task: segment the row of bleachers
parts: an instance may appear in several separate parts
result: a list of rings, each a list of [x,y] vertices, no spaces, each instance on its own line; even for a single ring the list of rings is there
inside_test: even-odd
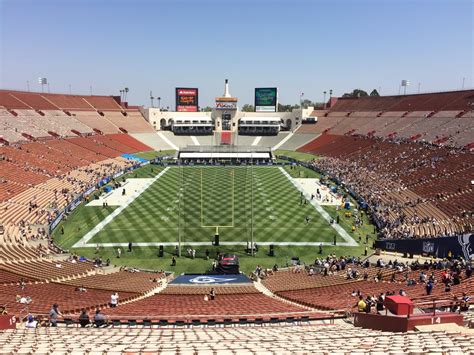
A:
[[[35,138],[46,137],[56,134],[64,137],[79,134],[89,134],[93,132],[111,133],[128,132],[132,133],[155,132],[137,108],[129,109],[122,107],[119,97],[107,96],[89,96],[35,93],[18,91],[0,90],[0,137],[10,143],[26,140],[25,134]]]
[[[379,270],[373,267],[365,269],[351,264],[347,264],[344,270],[338,272],[334,271],[329,276],[324,276],[319,273],[312,275],[309,274],[307,270],[303,269],[297,272],[293,269],[279,270],[263,280],[262,283],[270,290],[275,293],[290,290],[313,288],[322,287],[327,287],[331,286],[357,282],[359,280],[351,279],[347,279],[346,273],[348,269],[357,270],[359,273],[359,277],[362,278],[364,272],[367,272],[369,278],[372,279],[378,274]],[[388,279],[396,270],[386,269],[381,271],[383,279]]]
[[[370,97],[372,96],[352,98],[339,98],[331,109],[331,111],[343,112],[385,111],[450,111],[459,110],[461,111],[469,109],[470,101],[474,91],[472,90],[462,90],[464,91],[442,92],[438,93],[420,94],[392,96]]]
[[[0,180],[4,181],[8,181],[23,185],[30,186],[36,185],[45,181],[48,179],[48,176],[42,174],[29,171],[27,169],[23,169],[11,163],[6,160],[0,160]]]
[[[373,208],[378,217],[397,226],[402,230],[406,227],[417,235],[431,236],[461,233],[469,229],[473,222],[472,213],[473,202],[470,192],[472,188],[470,176],[474,165],[474,155],[467,151],[453,151],[448,148],[401,141],[393,142],[383,141],[364,137],[342,136],[324,134],[298,150],[305,152],[335,158],[335,160],[325,159],[313,162],[317,167],[332,174],[362,196]],[[460,193],[467,200],[461,202]]]
[[[6,242],[0,244],[0,259],[4,262],[19,261],[29,261],[36,260],[40,258],[40,252],[33,247],[26,244],[25,245],[14,243]],[[21,278],[21,277],[27,280],[28,278],[33,279],[32,277],[27,275],[23,275],[18,276],[18,274],[14,273],[16,275]],[[6,270],[3,271],[7,272]]]
[[[6,146],[0,147],[0,153],[4,158],[6,160],[14,164],[23,169],[37,173],[44,174],[50,177],[67,172],[69,169],[56,162],[47,159],[41,158],[37,155],[29,151],[27,145],[19,145],[18,147]]]
[[[225,318],[236,320],[240,318],[254,319],[259,317],[264,318],[276,317],[277,318],[286,317],[291,314],[296,315],[308,314],[312,313],[305,308],[278,300],[258,292],[254,287],[251,293],[243,293],[221,294],[219,291],[220,287],[215,287],[216,296],[214,300],[205,301],[203,295],[189,294],[164,294],[160,293],[137,301],[108,310],[107,313],[110,317],[117,318],[126,317],[149,317],[153,314],[156,318],[171,319],[207,319],[211,316],[217,320],[221,320]]]
[[[127,134],[109,134],[107,136],[113,139],[126,146],[130,147],[136,151],[136,152],[149,151],[153,149],[131,136]]]
[[[401,289],[405,291],[408,297],[416,303],[424,303],[435,300],[439,301],[444,300],[448,303],[452,300],[453,296],[461,298],[464,292],[470,295],[474,293],[474,278],[462,278],[460,285],[451,285],[451,291],[447,293],[441,279],[441,270],[434,271],[437,282],[435,282],[433,289],[430,295],[426,295],[425,283],[418,283],[411,286],[407,286],[403,276],[400,274],[395,278],[395,282],[386,281],[378,282],[361,280],[350,283],[346,283],[313,288],[283,291],[277,292],[278,295],[289,300],[324,310],[352,310],[358,301],[358,297],[353,295],[354,291],[359,291],[365,296],[369,295],[377,297],[382,293],[392,292],[398,294]],[[408,274],[409,279],[413,279],[418,281],[420,271],[413,271]]]
[[[131,292],[146,293],[160,285],[160,280],[163,278],[164,274],[159,272],[139,272],[120,271],[104,275],[98,274],[65,281],[62,283],[66,284],[81,287],[88,289],[96,289],[109,290],[119,292]]]
[[[126,116],[119,112],[104,112],[104,118],[110,122],[114,125],[118,127],[126,130],[127,132],[140,133],[154,132],[155,131],[150,124],[143,119],[143,117],[139,111],[129,110],[131,111],[126,111]]]
[[[127,153],[134,153],[138,152],[138,150],[120,142],[116,140],[111,137],[102,135],[98,135],[94,136],[94,141],[100,144],[106,145],[107,146],[112,149],[116,150],[116,151],[124,154]]]
[[[17,183],[4,180],[0,182],[0,202],[2,202],[8,200],[14,196],[28,189],[28,186],[24,185],[17,184]]]
[[[105,134],[110,134],[120,132],[119,128],[108,120],[104,119],[104,117],[93,111],[71,111],[71,114],[79,121],[88,126]]]
[[[431,116],[432,111],[414,111],[403,114],[396,112],[387,112],[383,113],[371,112],[332,112],[329,116],[318,117],[318,122],[313,125],[301,125],[297,132],[300,133],[328,133],[342,135],[346,134],[372,136],[383,138],[391,136],[405,138],[410,138],[415,137],[415,140],[431,142],[436,143],[443,138],[451,144],[462,146],[472,142],[472,136],[461,139],[457,137],[460,133],[473,128],[474,124],[472,120],[467,119],[468,115],[457,117],[463,111],[441,111]]]
[[[53,303],[58,304],[60,311],[66,314],[67,312],[78,313],[81,308],[85,308],[106,307],[110,299],[111,292],[106,290],[95,290],[91,289],[86,292],[80,292],[76,290],[76,287],[57,283],[34,283],[28,285],[23,289],[6,285],[0,286],[0,304],[5,304],[10,313],[18,315],[25,310],[26,305],[16,301],[16,296],[25,297],[31,297],[31,302],[27,305],[29,312],[36,314],[47,314],[51,308]],[[120,296],[122,301],[133,299],[139,294],[135,293],[122,293]]]
[[[56,151],[63,152],[63,154],[67,154],[75,157],[79,157],[83,160],[90,162],[98,162],[108,157],[95,151],[97,150],[89,149],[93,147],[93,144],[88,144],[88,143],[80,145],[76,144],[76,141],[79,140],[82,142],[90,142],[86,137],[77,137],[63,140],[51,140],[44,143],[48,146],[52,148]]]
[[[49,133],[47,131],[44,127],[40,127],[39,125],[35,124],[35,120],[37,117],[35,112],[31,110],[16,110],[17,116],[11,115],[8,116],[8,123],[15,131],[23,134],[27,134],[35,138],[50,137]]]
[[[61,279],[67,277],[76,277],[85,274],[94,270],[94,265],[89,262],[78,262],[74,263],[67,261],[54,261],[42,259],[41,260],[31,261],[14,261],[0,265],[0,269],[22,276],[34,278],[42,281]]]
[[[113,158],[118,156],[122,153],[113,149],[99,142],[92,137],[76,137],[68,139],[68,142],[72,143],[78,146],[92,151],[96,153],[106,157]]]
[[[6,90],[0,90],[0,106],[13,110],[20,109],[45,110],[105,110],[124,110],[119,103],[121,98],[112,96],[84,95],[76,95],[54,94],[29,92]]]
[[[207,328],[197,327],[182,329],[148,329],[141,326],[136,328],[91,329],[63,328],[16,329],[3,332],[0,336],[0,346],[5,352],[14,354],[19,352],[49,354],[59,353],[86,354],[125,354],[130,355],[149,354],[271,354],[310,354],[314,353],[337,354],[364,354],[368,353],[375,354],[468,354],[474,352],[474,337],[467,333],[436,331],[397,333],[385,332],[355,327],[348,324],[326,325],[314,324],[259,327],[257,331],[254,327],[217,327]]]

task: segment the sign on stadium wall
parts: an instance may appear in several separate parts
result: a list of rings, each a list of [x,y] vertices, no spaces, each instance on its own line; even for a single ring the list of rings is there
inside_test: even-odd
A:
[[[123,175],[124,173],[124,171],[121,171],[113,175],[113,177],[114,179],[119,177]]]
[[[82,194],[81,196],[80,196],[73,201],[66,209],[68,211],[73,211],[81,202],[83,198]]]
[[[198,100],[198,88],[175,88],[176,98],[176,112],[197,112],[199,107]]]
[[[216,102],[216,109],[219,110],[236,110],[237,108],[237,103],[232,101],[224,102],[226,101],[218,101],[220,102]]]
[[[255,112],[276,112],[278,104],[278,88],[255,88]]]
[[[50,224],[49,228],[49,232],[51,235],[51,233],[56,227],[60,222],[62,219],[64,215],[64,213],[62,213]]]
[[[95,191],[95,187],[92,187],[90,188],[82,195],[87,196],[89,195]]]
[[[383,240],[377,240],[375,243],[375,247],[383,250],[392,251],[403,253],[420,254],[424,253],[443,258],[447,257],[449,253],[455,256],[461,256],[468,260],[474,260],[474,233],[466,233],[462,235],[450,237],[426,238],[399,239]]]

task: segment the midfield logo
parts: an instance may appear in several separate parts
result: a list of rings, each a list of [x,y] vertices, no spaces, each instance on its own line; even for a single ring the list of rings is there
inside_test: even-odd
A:
[[[199,276],[189,280],[189,282],[199,284],[224,283],[229,282],[237,280],[236,278],[224,278],[208,276]]]

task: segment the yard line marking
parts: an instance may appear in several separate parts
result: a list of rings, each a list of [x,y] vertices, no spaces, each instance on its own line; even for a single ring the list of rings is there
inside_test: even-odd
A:
[[[75,244],[74,244],[73,248],[83,247],[87,247],[87,242],[91,239],[116,217],[126,208],[139,196],[164,174],[171,168],[167,167],[162,171],[139,190],[132,194],[129,199],[125,203],[125,204],[121,206],[116,209],[102,221],[98,224],[90,231],[85,235]]]
[[[231,178],[232,184],[231,188],[232,204],[232,221],[231,225],[204,225],[203,192],[203,168],[201,168],[200,183],[200,189],[201,211],[201,227],[205,227],[214,228],[218,227],[225,228],[233,228],[234,226],[234,221],[235,199],[235,169],[233,168],[230,173],[231,173],[232,179]]]
[[[262,138],[262,136],[259,136],[255,138],[252,144],[252,146],[257,146],[260,141]]]
[[[320,246],[318,245],[327,246],[333,246],[333,242],[259,242],[257,239],[256,243],[260,246],[267,246],[271,245],[280,246]],[[133,245],[135,247],[140,247],[161,246],[159,245],[168,246],[174,246],[179,245],[177,241],[173,242],[134,242]],[[86,244],[81,247],[91,248],[95,248],[97,244],[101,247],[128,247],[128,242],[125,243],[96,243]],[[187,242],[185,241],[180,243],[185,246],[211,246],[211,242]],[[220,242],[220,245],[229,246],[236,245],[240,245],[244,246],[247,245],[247,242],[239,242]],[[352,246],[352,244],[345,242],[338,242],[336,246]]]
[[[200,144],[196,137],[195,136],[191,136],[191,140],[192,140],[194,144],[199,146]]]
[[[330,223],[331,219],[330,215],[318,204],[313,200],[310,199],[310,194],[306,193],[304,189],[299,182],[294,179],[280,166],[279,169],[290,181],[303,195],[308,201],[312,205],[315,207],[315,208],[321,215],[337,232],[346,242],[346,245],[351,246],[356,246],[358,245],[350,235],[338,224],[334,223]],[[344,244],[338,243],[340,246]]]

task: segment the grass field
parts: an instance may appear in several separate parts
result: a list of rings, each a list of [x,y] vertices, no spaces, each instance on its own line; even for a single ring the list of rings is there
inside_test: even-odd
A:
[[[283,266],[291,256],[298,256],[311,263],[316,256],[319,242],[332,243],[336,230],[309,204],[301,204],[300,193],[277,167],[171,167],[164,174],[89,241],[92,247],[99,243],[154,243],[153,246],[136,248],[132,254],[127,253],[120,259],[115,259],[115,247],[106,247],[100,250],[100,256],[112,259],[115,264],[134,265],[150,269],[171,269],[177,272],[204,272],[210,267],[210,261],[203,261],[205,249],[209,249],[212,257],[217,251],[234,252],[241,255],[241,268],[245,271],[253,270],[257,263],[269,267],[276,263]],[[54,233],[55,242],[68,250],[90,230],[118,207],[90,207],[82,205],[61,224],[64,228],[64,235],[58,227]],[[176,267],[169,267],[169,258],[156,258],[158,243],[171,243],[164,250],[171,254],[179,234],[184,249],[192,242],[204,242],[206,246],[193,246],[197,251],[198,260],[182,258]],[[314,246],[276,246],[276,258],[271,258],[266,255],[268,248],[262,246],[255,257],[246,256],[243,245],[251,238],[252,228],[255,242],[314,242]],[[352,221],[343,219],[343,211],[336,211],[335,206],[323,206],[331,216],[341,215],[340,225],[357,240],[359,235],[373,239],[372,227],[367,222],[355,232],[351,232]],[[154,177],[165,168],[149,165],[127,174],[127,178]],[[324,253],[333,252],[340,254],[361,255],[364,246],[350,247],[324,246]],[[286,167],[290,175],[314,177],[309,169],[299,167],[291,169]],[[213,247],[210,243],[218,226],[221,241],[236,244]],[[93,257],[95,248],[80,248],[76,252]],[[337,244],[344,241],[338,234]],[[308,215],[310,222],[304,220]]]
[[[90,243],[161,242],[178,242],[178,229],[183,242],[210,242],[218,226],[222,242],[245,242],[251,239],[252,220],[254,237],[257,242],[280,242],[303,241],[313,242],[332,241],[333,235],[331,227],[310,204],[302,205],[300,194],[278,168],[270,167],[172,167],[167,172],[92,239]],[[310,223],[304,222],[308,215]]]
[[[289,157],[302,162],[307,162],[318,158],[319,157],[312,154],[294,151],[284,150],[277,150],[274,152],[276,156],[284,156]]]

